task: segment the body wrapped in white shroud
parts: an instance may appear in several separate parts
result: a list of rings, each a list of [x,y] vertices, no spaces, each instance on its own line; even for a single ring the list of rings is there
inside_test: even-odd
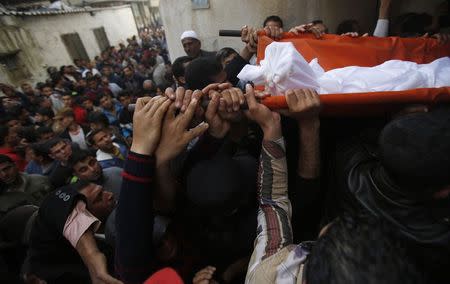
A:
[[[287,89],[301,88],[315,89],[319,94],[372,92],[385,91],[398,91],[419,88],[429,88],[450,86],[450,57],[444,57],[427,64],[418,64],[414,62],[397,60],[390,60],[373,67],[350,66],[331,70],[325,72],[318,62],[317,58],[308,63],[290,42],[273,42],[265,49],[265,58],[260,62],[260,66],[246,65],[237,76],[241,81],[251,81],[257,85],[265,85],[267,91],[272,95],[283,94]]]

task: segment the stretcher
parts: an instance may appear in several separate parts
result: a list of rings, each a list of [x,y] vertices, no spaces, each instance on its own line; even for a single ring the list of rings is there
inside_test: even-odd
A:
[[[385,38],[371,37],[360,37],[356,38],[327,34],[320,39],[316,39],[312,34],[295,35],[290,33],[284,33],[281,42],[292,42],[296,48],[308,62],[317,57],[321,65],[326,71],[347,66],[357,66],[372,67],[393,59],[411,61],[421,64],[429,63],[441,57],[450,56],[450,43],[441,44],[434,38],[409,38],[389,37]],[[432,105],[443,102],[450,102],[450,86],[438,88],[424,88],[401,91],[354,93],[321,95],[322,108],[322,115],[329,116],[373,116],[386,114],[399,109],[406,104],[421,104]],[[287,107],[284,96],[271,96],[262,100],[264,104],[273,109]],[[263,34],[259,34],[257,54],[258,62],[263,59],[265,48],[274,40]]]

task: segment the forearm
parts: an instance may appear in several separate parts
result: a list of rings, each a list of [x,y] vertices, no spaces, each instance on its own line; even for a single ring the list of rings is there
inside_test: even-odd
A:
[[[380,4],[379,14],[378,19],[389,19],[389,15],[391,3],[391,0],[382,0]]]
[[[259,207],[257,220],[258,224],[258,232],[252,257],[249,266],[249,273],[255,267],[264,259],[276,253],[293,242],[290,222],[291,210],[291,206],[287,194],[287,166],[285,152],[285,145],[283,137],[276,140],[277,141],[264,140],[261,152],[257,186],[259,190],[258,195]]]
[[[319,118],[311,118],[313,119],[299,121],[299,147],[298,168],[297,172],[300,177],[307,179],[314,179],[320,177],[320,122]]]
[[[177,187],[177,183],[176,179],[172,173],[169,161],[161,164],[157,164],[156,171],[156,175],[157,189],[155,199],[157,199],[154,206],[159,205],[157,209],[164,212],[170,212],[174,211],[175,207],[175,200]]]
[[[117,240],[116,255],[116,269],[121,279],[128,283],[141,283],[150,275],[152,270],[153,252],[152,240],[154,216],[152,205],[153,183],[154,159],[146,155],[141,155],[130,152],[126,161],[123,173],[123,179],[120,198],[116,218]]]

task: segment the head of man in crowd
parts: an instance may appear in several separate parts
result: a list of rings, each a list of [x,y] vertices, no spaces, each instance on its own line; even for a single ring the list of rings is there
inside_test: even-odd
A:
[[[14,184],[18,182],[19,175],[19,171],[16,165],[13,160],[9,157],[5,155],[0,155],[0,184],[3,184],[7,186]]]
[[[155,89],[153,81],[148,79],[143,82],[143,90],[146,94],[150,94],[150,93],[154,92]]]
[[[198,89],[200,90],[212,83],[222,83],[227,82],[227,75],[222,66],[221,63],[217,61],[215,57],[201,57],[194,60],[187,66],[185,74],[186,83],[187,87],[193,90]]]
[[[123,92],[119,93],[118,98],[119,102],[121,103],[124,108],[126,110],[131,103],[131,95],[130,93],[126,91],[121,91]]]
[[[72,147],[70,141],[59,138],[53,138],[45,143],[45,146],[50,157],[55,160],[63,163],[67,163],[72,154]]]
[[[54,116],[54,112],[49,108],[38,108],[35,115],[35,123],[42,126],[47,125],[47,126],[52,124],[52,121]]]
[[[315,20],[311,22],[313,25],[313,27],[317,28],[319,32],[324,33],[328,33],[328,28],[324,23],[322,20]]]
[[[180,39],[185,52],[186,52],[187,56],[194,58],[196,58],[200,55],[201,49],[201,43],[198,36],[196,32],[191,30],[190,30],[183,32]]]
[[[172,65],[172,71],[173,77],[176,82],[178,86],[184,87],[186,83],[185,74],[185,70],[188,65],[193,60],[192,57],[186,56],[182,56],[175,59],[175,60]]]
[[[361,28],[357,20],[351,19],[343,21],[338,25],[336,32],[336,34],[340,35],[343,34],[351,32],[355,32],[359,34],[361,34]]]
[[[74,103],[74,98],[73,100],[72,94],[71,92],[67,92],[62,95],[62,100],[64,104],[64,107],[70,108],[72,107]]]
[[[75,120],[75,116],[73,110],[70,108],[62,108],[54,118],[54,120],[58,123],[62,130],[63,129],[67,129]]]
[[[51,127],[46,126],[42,126],[37,129],[36,130],[37,142],[45,142],[55,137],[55,133],[53,131]]]
[[[450,216],[450,177],[449,173],[450,165],[450,106],[442,106],[428,112],[409,114],[395,119],[385,126],[380,135],[379,140],[381,163],[389,177],[398,185],[400,190],[405,197],[420,202],[426,202],[434,215],[441,220],[448,220]]]
[[[88,138],[90,144],[95,148],[107,153],[111,153],[113,152],[115,147],[113,143],[111,135],[107,130],[103,129],[98,129],[100,130],[95,130],[91,132]]]
[[[52,95],[53,91],[53,89],[51,85],[49,84],[44,84],[40,86],[40,91],[41,95],[42,95],[46,97],[50,97]]]
[[[133,67],[132,67],[129,65],[125,67],[124,66],[123,71],[125,78],[132,78],[134,75],[134,71]]]
[[[26,82],[25,82],[21,84],[21,88],[23,92],[25,95],[34,96],[35,94],[35,93],[34,89],[30,83]]]
[[[114,209],[117,202],[112,192],[105,191],[102,186],[86,181],[80,180],[73,185],[77,188],[79,193],[83,194],[86,198],[87,203],[87,207],[91,213],[101,221],[105,221]]]
[[[96,160],[95,156],[88,152],[89,151],[81,150],[76,152],[71,156],[69,164],[72,169],[74,175],[80,180],[91,182],[97,182],[101,179],[103,174],[102,169],[99,162]]]
[[[7,124],[5,125],[0,125],[0,147],[3,148],[14,148],[19,142],[19,138],[17,130],[13,129],[15,128],[10,128]]]
[[[283,22],[281,18],[279,16],[275,15],[271,15],[266,18],[263,23],[263,27],[275,27],[280,29],[283,28]]]
[[[113,70],[111,65],[107,64],[104,64],[101,71],[102,75],[106,76],[107,77],[108,77],[113,74]]]
[[[108,94],[102,94],[99,99],[99,103],[100,107],[106,110],[111,110],[115,107],[114,106],[111,96]]]
[[[96,130],[105,129],[109,127],[109,122],[107,117],[106,116],[106,115],[101,112],[91,112],[88,117],[88,120],[90,124],[90,129],[94,131]]]
[[[223,68],[225,68],[235,57],[239,55],[239,53],[235,50],[232,48],[228,47],[224,47],[218,51],[216,57],[218,61],[222,63]]]
[[[415,265],[407,257],[404,243],[399,239],[388,225],[377,219],[362,215],[345,215],[336,219],[321,230],[319,237],[312,247],[304,268],[302,283],[314,284],[323,283],[377,283],[382,275],[383,283],[424,283],[422,276]]]

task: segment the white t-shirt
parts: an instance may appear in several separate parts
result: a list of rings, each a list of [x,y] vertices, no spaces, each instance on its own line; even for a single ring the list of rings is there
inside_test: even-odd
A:
[[[78,134],[72,134],[69,130],[69,134],[72,142],[77,143],[81,149],[86,150],[88,149],[88,147],[86,143],[85,134],[82,128],[80,127],[79,126],[79,130]]]

